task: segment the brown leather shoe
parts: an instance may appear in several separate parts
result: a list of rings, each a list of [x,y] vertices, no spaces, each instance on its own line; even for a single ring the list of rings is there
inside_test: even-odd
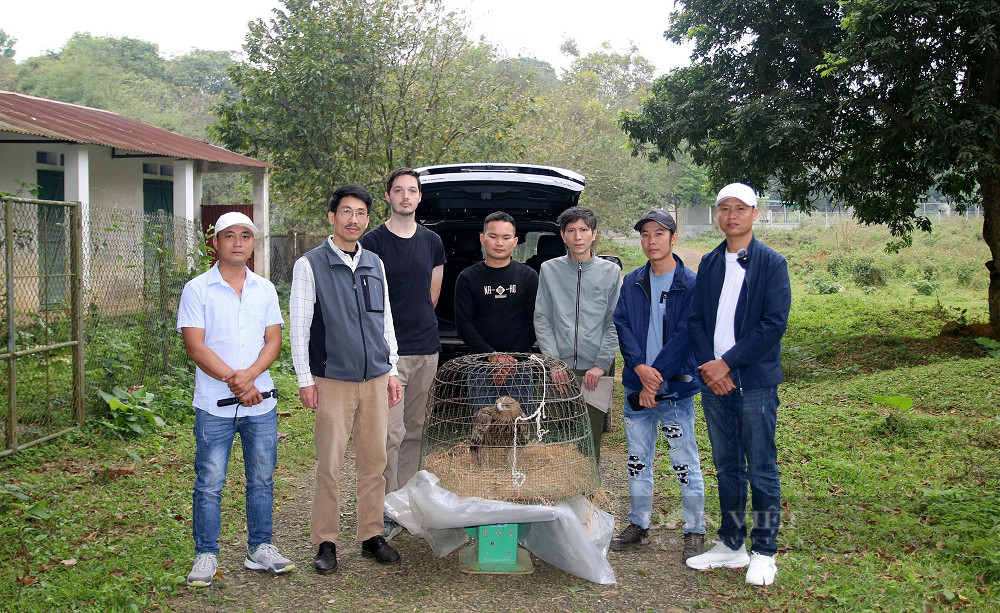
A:
[[[362,556],[374,558],[376,562],[387,565],[400,563],[401,559],[397,551],[387,543],[385,539],[379,534],[362,542]]]

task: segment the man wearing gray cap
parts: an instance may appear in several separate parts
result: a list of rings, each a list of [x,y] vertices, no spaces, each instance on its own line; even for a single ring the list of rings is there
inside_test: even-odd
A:
[[[791,295],[786,259],[753,237],[753,223],[758,216],[757,197],[751,186],[733,182],[719,192],[716,201],[718,224],[727,239],[701,259],[688,329],[702,381],[702,400],[718,481],[721,523],[718,542],[712,550],[687,560],[687,566],[698,570],[747,567],[746,582],[755,585],[769,585],[775,582],[777,570],[774,558],[780,517],[780,488],[775,437],[778,401],[777,386],[782,380],[779,343],[787,325]],[[751,555],[747,555],[745,510],[749,483],[753,521]]]
[[[235,435],[240,433],[246,477],[246,514],[248,534],[245,568],[279,574],[293,570],[295,566],[272,545],[273,472],[277,458],[276,394],[268,369],[280,353],[283,321],[274,284],[250,271],[245,264],[252,256],[257,227],[243,213],[231,212],[219,216],[212,241],[218,260],[217,264],[185,285],[179,304],[177,328],[182,334],[187,353],[196,365],[194,398],[196,446],[192,520],[196,559],[186,582],[191,587],[208,587],[217,574],[221,512],[221,492],[226,481],[227,465]]]
[[[704,485],[695,433],[693,397],[699,388],[696,378],[698,373],[687,330],[689,313],[697,276],[672,251],[677,239],[677,227],[672,215],[661,209],[652,209],[634,225],[640,233],[642,248],[649,262],[625,276],[614,316],[624,367],[622,378],[625,389],[623,416],[629,456],[627,462],[630,496],[629,525],[611,541],[610,548],[620,550],[647,544],[653,505],[653,467],[657,440],[661,432],[668,442],[671,464],[681,489],[684,543],[682,561],[704,552]]]

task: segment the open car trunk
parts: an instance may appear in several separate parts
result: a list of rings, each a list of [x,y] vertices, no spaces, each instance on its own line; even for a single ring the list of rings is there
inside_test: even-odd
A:
[[[559,235],[556,220],[561,212],[578,204],[585,178],[571,171],[550,167],[514,164],[456,164],[416,169],[421,173],[422,200],[416,212],[417,221],[440,236],[444,245],[447,261],[445,265],[441,293],[436,310],[442,346],[441,362],[467,352],[467,348],[458,336],[454,319],[454,295],[456,278],[466,268],[485,259],[479,238],[484,218],[495,211],[503,211],[514,217],[519,241],[512,258],[531,267],[538,272],[543,261],[566,254],[565,246]]]

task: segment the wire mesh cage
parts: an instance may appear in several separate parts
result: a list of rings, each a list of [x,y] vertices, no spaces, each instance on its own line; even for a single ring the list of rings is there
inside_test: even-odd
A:
[[[600,485],[587,409],[577,379],[564,363],[554,358],[532,354],[515,353],[511,354],[479,354],[460,357],[445,363],[437,372],[429,394],[421,450],[421,468],[438,476],[440,486],[462,497],[477,497],[515,502],[551,502],[595,491]]]

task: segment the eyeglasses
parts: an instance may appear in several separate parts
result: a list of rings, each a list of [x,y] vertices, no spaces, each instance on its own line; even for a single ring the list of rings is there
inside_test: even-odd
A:
[[[360,209],[356,211],[349,208],[343,208],[339,209],[338,213],[341,218],[348,219],[356,218],[360,220],[363,220],[369,217],[368,212]]]

